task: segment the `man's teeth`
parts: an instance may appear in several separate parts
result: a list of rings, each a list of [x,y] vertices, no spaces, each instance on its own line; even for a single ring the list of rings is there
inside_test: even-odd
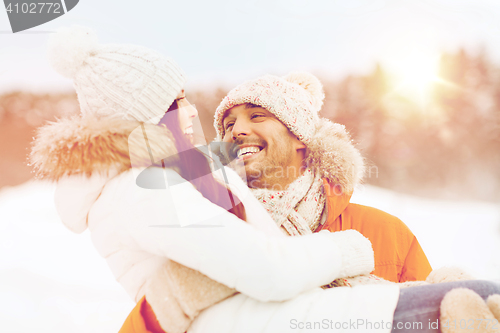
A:
[[[238,157],[240,157],[246,154],[254,154],[260,152],[260,148],[258,147],[244,147],[246,148],[241,148],[238,152]]]

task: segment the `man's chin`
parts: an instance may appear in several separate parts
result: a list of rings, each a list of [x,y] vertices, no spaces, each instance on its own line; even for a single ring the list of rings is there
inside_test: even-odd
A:
[[[256,178],[249,176],[251,177],[247,177],[247,183],[248,187],[255,189],[265,188],[266,186],[265,182],[264,182],[260,179]]]
[[[262,166],[255,163],[250,166],[245,166],[246,178],[248,186],[252,188],[269,188],[272,182],[272,180],[265,176],[264,168]],[[258,169],[257,166],[261,166]]]
[[[245,170],[247,177],[259,177],[262,175],[262,171],[259,165],[260,164],[255,161],[251,161],[245,162],[246,161],[243,162]]]

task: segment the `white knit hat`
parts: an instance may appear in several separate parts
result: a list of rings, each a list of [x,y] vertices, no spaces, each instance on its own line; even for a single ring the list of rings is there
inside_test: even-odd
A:
[[[120,115],[126,119],[144,122],[150,121],[156,124],[161,118],[180,93],[186,80],[183,71],[174,61],[148,48],[133,45],[99,44],[95,32],[85,27],[74,26],[70,28],[63,28],[50,38],[48,48],[49,60],[54,68],[62,75],[73,79],[78,96],[82,114],[105,115]]]
[[[293,72],[284,77],[279,77],[271,75],[266,75],[254,80],[248,81],[233,89],[228,94],[222,101],[215,113],[214,118],[214,126],[217,132],[219,142],[224,136],[224,131],[223,122],[224,114],[228,109],[241,104],[249,103],[263,107],[274,115],[293,133],[303,142],[307,145],[315,131],[315,127],[319,119],[318,113],[323,103],[324,95],[321,82],[312,74],[304,72]]]

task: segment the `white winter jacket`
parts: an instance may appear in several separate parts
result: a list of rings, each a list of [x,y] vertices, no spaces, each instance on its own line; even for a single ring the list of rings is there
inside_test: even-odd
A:
[[[301,237],[280,237],[265,228],[273,223],[269,216],[240,180],[229,170],[230,188],[243,201],[249,224],[204,198],[191,184],[180,177],[174,169],[148,168],[136,161],[147,160],[145,152],[131,151],[134,144],[140,144],[140,136],[133,138],[134,131],[140,125],[118,119],[101,119],[97,122],[91,119],[73,118],[48,125],[40,131],[33,149],[32,160],[40,173],[58,181],[55,200],[59,214],[64,224],[74,232],[82,232],[88,228],[95,246],[102,257],[106,259],[117,280],[136,302],[142,297],[149,277],[170,259],[204,274],[212,279],[240,292],[202,312],[192,325],[188,332],[253,332],[368,331],[390,332],[390,324],[399,294],[398,286],[384,285],[336,288],[325,290],[317,288],[338,278],[367,273],[373,270],[373,253],[368,241],[355,230],[336,233],[323,232]],[[165,189],[148,189],[139,187],[136,182],[139,172],[166,182]],[[153,126],[145,127],[149,140],[157,139],[159,147],[168,146],[171,154],[172,145],[164,143],[170,137]],[[153,146],[147,153],[169,155]],[[124,156],[127,152],[136,168],[131,168]],[[128,145],[122,142],[128,138]]]

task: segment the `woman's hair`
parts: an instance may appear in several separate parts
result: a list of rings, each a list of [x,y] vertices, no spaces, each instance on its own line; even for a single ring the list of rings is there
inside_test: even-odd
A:
[[[227,187],[220,183],[213,177],[208,160],[209,157],[205,155],[194,146],[182,130],[179,121],[179,114],[177,101],[174,101],[158,124],[159,125],[164,125],[170,130],[174,137],[179,159],[179,173],[185,179],[191,182],[196,189],[206,198],[215,204],[226,209],[241,219],[246,220],[245,210],[242,204],[239,200]]]

